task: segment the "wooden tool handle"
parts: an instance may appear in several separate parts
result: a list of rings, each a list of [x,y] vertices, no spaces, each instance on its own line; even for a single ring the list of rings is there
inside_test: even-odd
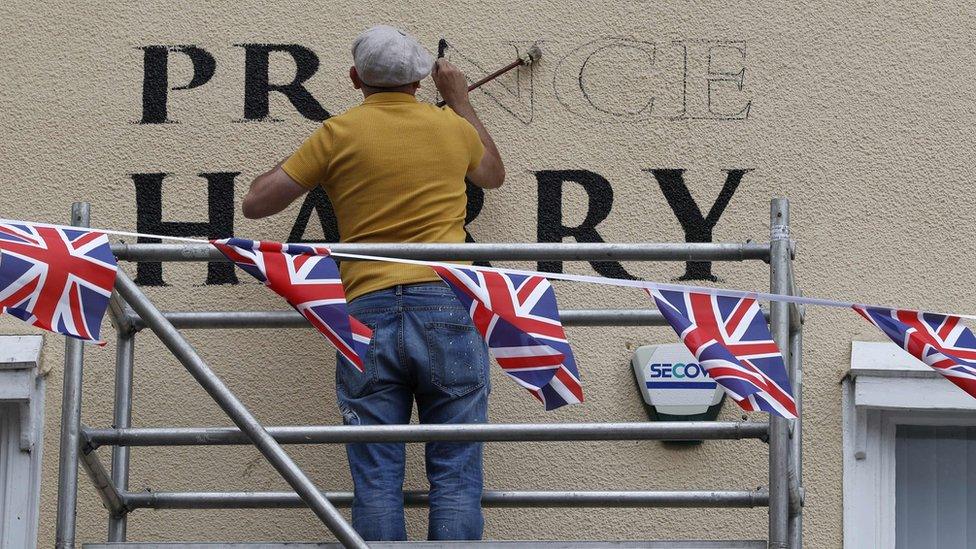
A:
[[[468,92],[475,90],[486,83],[500,76],[521,65],[525,64],[524,60],[520,58],[506,66],[488,75],[472,84],[468,88]],[[444,106],[447,102],[442,100],[437,103],[438,108]]]

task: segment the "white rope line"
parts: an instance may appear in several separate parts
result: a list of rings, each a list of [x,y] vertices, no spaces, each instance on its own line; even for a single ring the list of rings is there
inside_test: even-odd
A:
[[[539,276],[549,279],[601,284],[650,290],[691,292],[733,298],[749,298],[798,304],[843,308],[857,307],[887,309],[903,309],[899,307],[884,306],[773,293],[735,290],[688,285],[673,284],[595,276],[520,270],[516,269],[475,266],[441,262],[427,261],[336,252],[331,252],[332,256],[352,259],[403,263],[427,266],[437,266],[451,268],[466,268],[476,270],[528,276]],[[976,319],[976,315],[948,313],[933,313],[972,319]]]
[[[147,233],[131,232],[107,229],[84,227],[60,224],[56,224],[28,221],[4,219],[0,218],[0,223],[7,224],[23,224],[62,229],[75,230],[89,230],[106,234],[124,236],[160,239],[195,243],[210,244],[209,240],[151,234]]]
[[[952,313],[938,313],[894,306],[878,305],[781,294],[663,283],[595,276],[545,272],[504,268],[486,267],[443,262],[336,252],[329,251],[335,257],[350,259],[454,268],[461,268],[526,276],[539,276],[549,279],[627,287],[649,290],[692,292],[731,298],[748,298],[797,304],[849,309],[853,307],[908,310],[976,320],[976,315]],[[25,224],[63,229],[90,230],[112,235],[147,238],[204,244],[210,245],[210,240],[143,233],[35,222],[4,219],[0,218],[0,223],[13,224]],[[296,243],[301,246],[319,246],[328,248],[329,243]]]

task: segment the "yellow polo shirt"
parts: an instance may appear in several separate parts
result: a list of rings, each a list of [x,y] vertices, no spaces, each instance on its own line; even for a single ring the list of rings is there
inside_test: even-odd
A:
[[[417,101],[413,95],[393,91],[369,95],[362,104],[326,120],[281,167],[287,174],[306,189],[322,186],[334,206],[341,241],[352,243],[391,243],[396,242],[463,243],[465,239],[463,225],[466,212],[465,174],[477,167],[485,150],[474,127],[451,109]],[[440,280],[431,269],[421,266],[381,262],[342,261],[341,275],[348,300],[370,292],[401,284]]]

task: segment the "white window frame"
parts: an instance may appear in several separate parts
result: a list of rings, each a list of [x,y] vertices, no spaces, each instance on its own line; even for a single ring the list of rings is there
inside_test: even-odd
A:
[[[0,336],[0,547],[36,547],[39,512],[43,429],[43,419],[45,374],[40,369],[40,356],[43,343],[42,335]]]
[[[896,429],[898,425],[976,426],[976,401],[926,365],[915,359],[893,343],[865,342],[854,341],[852,345],[851,369],[843,381],[844,547],[872,547],[882,549],[895,549],[895,464]]]

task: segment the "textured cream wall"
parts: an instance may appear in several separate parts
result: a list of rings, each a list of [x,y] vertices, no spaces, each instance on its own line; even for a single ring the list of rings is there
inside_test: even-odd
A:
[[[643,2],[366,2],[32,2],[9,0],[0,7],[0,215],[55,222],[67,219],[71,201],[89,200],[95,226],[135,230],[136,208],[132,173],[168,172],[163,197],[163,219],[192,221],[206,218],[206,185],[198,172],[239,172],[235,194],[242,197],[249,179],[288,153],[315,127],[278,94],[271,95],[271,121],[243,123],[244,43],[300,44],[315,51],[322,65],[306,85],[329,112],[338,112],[358,102],[344,77],[351,38],[371,23],[390,22],[406,27],[431,47],[444,35],[470,60],[488,69],[510,59],[514,43],[545,39],[546,57],[535,68],[487,87],[507,109],[482,92],[472,99],[507,159],[508,185],[490,194],[471,232],[482,241],[535,241],[538,170],[591,169],[613,185],[613,209],[598,228],[609,241],[682,241],[683,233],[648,168],[683,168],[692,195],[707,211],[731,168],[751,168],[714,231],[715,241],[766,240],[769,197],[792,199],[799,278],[807,294],[940,309],[976,311],[972,288],[973,154],[973,12],[968,3],[784,2],[655,5]],[[679,450],[656,443],[493,445],[487,449],[489,488],[747,489],[766,484],[762,444],[711,443]],[[333,398],[333,358],[325,342],[309,331],[191,333],[190,337],[217,372],[267,424],[334,424],[340,421]],[[877,333],[849,312],[810,308],[805,347],[806,545],[819,548],[841,546],[840,378],[849,360],[850,339],[876,339]],[[493,538],[764,538],[764,510],[487,510],[487,535]],[[667,329],[572,328],[568,331],[584,376],[587,403],[548,414],[494,369],[491,417],[497,421],[630,421],[644,419],[628,363],[635,345],[675,340]],[[133,451],[132,489],[273,490],[285,485],[250,448],[150,450]],[[275,512],[136,512],[129,521],[132,540],[313,539],[326,536],[307,510]],[[138,338],[133,421],[138,426],[229,424],[209,399],[150,334]],[[177,124],[140,124],[144,46],[182,44],[204,47],[218,62],[211,82],[192,90],[170,92],[169,115]],[[744,62],[729,49],[717,50],[714,71],[746,65],[743,91],[717,84],[712,108],[731,110],[751,100],[747,120],[678,119],[683,91],[682,41],[726,41],[745,50]],[[238,286],[205,286],[203,265],[166,266],[167,287],[146,290],[163,309],[281,309],[277,298],[249,280]],[[48,335],[44,359],[53,367],[48,386],[41,547],[53,546],[63,339]],[[87,348],[83,421],[100,427],[111,424],[113,341],[105,349]],[[324,489],[348,489],[350,483],[341,446],[290,447],[295,457]],[[559,285],[562,307],[647,306],[639,292]],[[105,515],[87,479],[80,479],[79,541],[105,539]],[[298,206],[260,223],[235,216],[236,233],[245,236],[286,240]],[[721,285],[765,288],[769,277],[762,264],[714,264]],[[702,113],[702,50],[689,42],[688,114]],[[628,271],[655,280],[670,280],[683,273],[683,264],[626,264]],[[585,213],[585,193],[567,183],[564,218],[578,224]],[[174,52],[169,63],[172,86],[187,83],[191,73],[187,58]],[[421,448],[411,447],[407,487],[424,487]],[[295,68],[285,56],[272,56],[272,78],[289,78]],[[423,511],[408,514],[413,537],[426,531]],[[31,330],[5,317],[0,330],[17,334]],[[597,52],[577,49],[595,40],[615,45]],[[567,264],[567,272],[593,273],[587,264]],[[578,94],[581,71],[592,106]],[[726,403],[723,418],[741,415]]]

